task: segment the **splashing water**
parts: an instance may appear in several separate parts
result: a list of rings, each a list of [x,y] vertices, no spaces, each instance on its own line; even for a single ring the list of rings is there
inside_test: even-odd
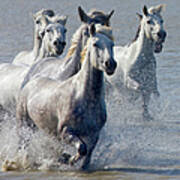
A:
[[[157,98],[152,98],[150,105],[150,111],[154,118],[154,120],[150,121],[144,121],[141,114],[142,109],[141,104],[139,99],[135,101],[135,103],[130,102],[122,96],[116,93],[107,98],[108,120],[103,132],[101,134],[100,140],[98,145],[94,153],[92,164],[100,168],[113,168],[117,167],[120,168],[124,167],[143,168],[164,168],[169,169],[178,168],[180,164],[180,150],[180,140],[179,136],[180,131],[180,127],[173,123],[171,114],[171,109],[170,100],[162,94],[158,101]],[[173,108],[172,112],[174,112]]]
[[[34,133],[31,129],[27,128],[23,128],[22,132],[24,137],[27,139],[31,139],[28,146],[24,148],[19,149],[19,138],[17,134],[16,122],[14,117],[7,115],[3,115],[3,120],[0,125],[1,129],[0,134],[0,159],[1,171],[6,171],[13,170],[17,171],[28,170],[67,170],[73,167],[63,165],[57,161],[65,149],[67,153],[67,149],[70,154],[71,153],[75,152],[75,149],[68,145],[61,143],[54,138],[49,136],[42,131],[38,131]]]
[[[116,92],[115,92],[106,98],[107,102],[108,120],[102,132],[98,143],[93,153],[91,163],[92,167],[102,169],[106,168],[123,167],[164,168],[173,168],[180,165],[180,153],[179,149],[180,145],[180,139],[179,137],[180,127],[176,124],[171,123],[169,118],[170,116],[170,101],[162,96],[158,101],[154,98],[152,98],[150,106],[150,112],[154,115],[154,120],[150,121],[144,121],[141,116],[141,104],[139,99],[135,101],[135,103],[130,102]],[[29,128],[24,128],[23,132],[26,137],[31,139],[28,147],[24,149],[18,150],[18,143],[19,139],[17,135],[16,122],[14,117],[6,114],[1,117],[3,120],[0,125],[0,163],[2,171],[15,170],[71,170],[78,169],[81,162],[80,162],[74,167],[67,165],[63,165],[58,162],[58,159],[64,150],[69,151],[71,155],[76,152],[74,148],[70,146],[59,142],[54,138],[48,136],[44,132],[40,131],[33,133]]]

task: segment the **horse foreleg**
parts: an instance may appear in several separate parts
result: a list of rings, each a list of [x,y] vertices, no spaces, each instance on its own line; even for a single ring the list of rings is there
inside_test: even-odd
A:
[[[28,118],[29,120],[28,116],[25,106],[21,103],[19,102],[17,105],[16,109],[16,113],[17,129],[17,133],[19,137],[19,149],[26,148],[28,146],[30,139],[29,135],[27,138],[26,133],[24,127],[26,128],[27,127],[31,127],[31,125],[29,125]]]
[[[94,135],[90,138],[90,142],[86,142],[89,146],[88,145],[88,150],[84,160],[81,167],[82,170],[85,170],[89,168],[89,166],[91,159],[92,153],[98,141],[99,135],[98,133],[98,135],[94,137]]]
[[[85,143],[77,136],[70,130],[66,127],[64,127],[61,134],[61,137],[63,141],[69,144],[71,144],[76,147],[77,151],[77,153],[73,156],[68,155],[70,154],[64,153],[63,156],[58,160],[61,162],[66,163],[64,164],[70,163],[68,164],[72,165],[82,158],[84,156],[87,154],[87,148]]]
[[[145,94],[144,92],[142,96],[143,100],[143,119],[146,120],[152,120],[153,118],[149,113],[148,107],[150,99],[150,93],[146,92]]]

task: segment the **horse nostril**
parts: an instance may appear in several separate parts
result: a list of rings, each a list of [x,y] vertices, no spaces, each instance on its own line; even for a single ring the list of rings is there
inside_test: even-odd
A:
[[[66,44],[66,42],[62,42],[62,46],[65,46]]]
[[[159,31],[157,34],[159,38],[164,39],[166,38],[166,34],[168,34],[164,31]]]
[[[164,33],[163,37],[164,35],[164,40],[166,38],[167,34],[164,30],[163,35]]]
[[[105,64],[106,67],[109,67],[110,65],[110,61],[106,61]]]
[[[45,32],[43,31],[41,32],[40,33],[40,38],[43,38],[45,34]]]
[[[55,47],[57,45],[57,41],[54,41],[53,45],[54,43]]]

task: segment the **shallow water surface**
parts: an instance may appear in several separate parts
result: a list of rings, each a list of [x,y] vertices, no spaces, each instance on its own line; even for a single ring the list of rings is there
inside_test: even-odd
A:
[[[179,13],[180,1],[176,0],[149,0],[136,1],[132,0],[124,1],[110,0],[112,1],[102,0],[97,1],[93,0],[89,1],[85,0],[68,1],[64,0],[38,0],[34,1],[10,0],[0,0],[1,4],[0,19],[0,62],[11,62],[17,53],[25,49],[31,49],[33,41],[33,23],[32,14],[43,8],[49,8],[54,9],[57,13],[69,16],[67,23],[67,46],[65,55],[70,44],[70,40],[73,33],[80,26],[80,21],[77,15],[77,7],[80,5],[87,11],[94,8],[109,12],[113,9],[116,11],[111,20],[115,39],[115,44],[119,44],[124,45],[133,39],[137,30],[139,22],[135,12],[140,12],[145,3],[148,7],[162,3],[167,5],[166,10],[163,14],[165,25],[168,35],[162,53],[156,55],[157,63],[157,70],[158,86],[160,93],[160,99],[152,98],[150,105],[150,112],[154,115],[154,120],[148,122],[143,121],[141,117],[141,110],[140,99],[133,104],[128,102],[116,93],[107,99],[108,119],[105,127],[102,131],[100,139],[92,157],[91,165],[92,171],[86,173],[78,171],[74,168],[61,166],[57,165],[54,161],[58,156],[62,149],[62,145],[58,144],[55,140],[50,139],[41,132],[34,134],[32,142],[27,152],[21,152],[22,157],[17,156],[16,153],[18,139],[16,135],[15,118],[4,115],[5,122],[1,125],[0,138],[0,163],[3,167],[5,160],[16,162],[17,171],[4,172],[0,172],[0,180],[25,180],[29,179],[36,180],[55,180],[57,179],[66,180],[70,179],[75,180],[92,180],[96,179],[109,180],[129,180],[133,179],[142,180],[146,179],[151,180],[176,180],[180,179],[180,78],[180,41],[179,31],[180,25],[179,21],[180,15]]]

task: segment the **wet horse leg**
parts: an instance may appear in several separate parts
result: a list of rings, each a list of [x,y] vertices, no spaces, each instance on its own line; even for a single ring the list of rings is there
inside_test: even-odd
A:
[[[64,127],[61,134],[61,139],[68,144],[71,144],[76,147],[77,151],[77,153],[73,156],[70,155],[66,153],[63,154],[61,158],[60,156],[59,162],[63,162],[62,163],[68,164],[68,163],[72,165],[82,158],[84,156],[87,154],[87,148],[85,143],[67,127]]]
[[[21,105],[23,104],[18,104],[17,106],[16,113],[17,129],[17,133],[19,137],[19,149],[24,149],[29,145],[30,139],[29,133],[27,138],[26,128],[33,131],[34,133],[37,128],[32,120],[29,118],[25,108]]]
[[[150,93],[149,92],[145,92],[142,94],[143,102],[143,119],[146,120],[151,120],[154,118],[149,114],[148,107],[150,99]]]
[[[90,141],[85,143],[89,146],[88,147],[87,153],[81,167],[82,170],[86,170],[90,167],[89,166],[91,159],[92,153],[98,141],[99,137],[99,133],[97,134],[98,133],[94,134],[91,136],[89,136],[89,140],[87,141]]]

